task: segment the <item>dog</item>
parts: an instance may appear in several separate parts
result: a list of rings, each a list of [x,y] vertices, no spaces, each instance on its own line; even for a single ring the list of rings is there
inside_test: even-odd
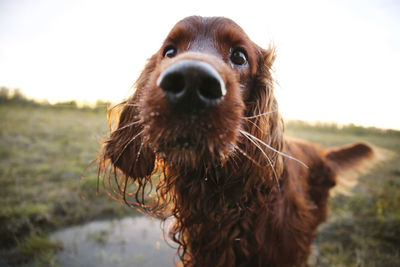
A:
[[[264,49],[255,44],[234,21],[222,17],[206,17],[192,16],[179,21],[173,28],[158,51],[150,58],[135,85],[136,90],[132,96],[115,107],[113,111],[117,111],[117,128],[111,132],[104,144],[99,159],[99,171],[104,173],[110,168],[109,180],[115,176],[114,193],[133,207],[164,220],[169,217],[175,218],[169,234],[178,245],[180,264],[185,266],[306,266],[312,242],[316,234],[317,226],[327,219],[327,205],[330,189],[336,185],[338,175],[356,168],[374,156],[374,151],[368,144],[358,143],[334,149],[326,149],[306,141],[290,138],[284,135],[284,125],[274,93],[274,81],[271,69],[276,56],[273,45]]]

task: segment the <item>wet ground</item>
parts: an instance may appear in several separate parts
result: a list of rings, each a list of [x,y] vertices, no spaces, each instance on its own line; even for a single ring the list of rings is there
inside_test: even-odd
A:
[[[125,218],[118,220],[98,221],[92,222],[79,226],[70,227],[56,232],[51,235],[51,240],[61,242],[63,249],[56,254],[56,259],[60,266],[94,266],[98,267],[103,266],[126,266],[149,267],[156,266],[169,267],[174,266],[174,259],[176,262],[176,245],[170,241],[168,243],[164,240],[160,222],[143,216]]]

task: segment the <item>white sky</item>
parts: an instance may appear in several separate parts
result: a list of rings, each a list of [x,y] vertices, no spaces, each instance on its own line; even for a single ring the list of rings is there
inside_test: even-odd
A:
[[[69,1],[39,0],[0,0],[0,86],[20,88],[30,97],[53,101],[74,99],[94,101],[100,99],[119,101],[131,94],[130,87],[136,79],[147,59],[157,50],[173,25],[185,16],[194,15],[212,16],[216,15],[232,18],[244,29],[255,42],[264,47],[272,40],[277,46],[278,56],[275,68],[280,86],[277,90],[282,114],[287,118],[311,120],[334,121],[400,129],[400,92],[400,0],[367,1],[347,0],[329,1],[325,0],[225,1],[212,0],[192,1],[153,1],[149,0],[133,1],[118,1],[75,0]]]

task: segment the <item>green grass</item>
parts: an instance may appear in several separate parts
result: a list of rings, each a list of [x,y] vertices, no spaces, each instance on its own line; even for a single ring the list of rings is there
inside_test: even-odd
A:
[[[55,229],[103,217],[116,216],[122,216],[128,212],[132,212],[129,208],[107,197],[103,190],[97,193],[97,176],[96,163],[91,164],[99,151],[102,139],[107,131],[107,124],[105,110],[101,112],[87,109],[79,109],[68,107],[54,107],[30,105],[0,104],[0,111],[0,249],[5,250],[20,248],[25,244],[26,237],[37,236],[41,237]],[[31,246],[27,246],[19,255],[12,253],[12,258],[25,260],[29,257],[20,255],[31,255],[27,251]]]
[[[18,244],[18,249],[14,253],[12,261],[10,261],[11,264],[15,264],[21,262],[25,262],[29,261],[31,266],[57,266],[57,263],[54,257],[54,253],[62,248],[61,244],[57,242],[53,242],[48,239],[46,235],[40,236],[34,235],[28,237],[24,239]]]
[[[359,141],[363,141],[395,153],[391,158],[386,159],[367,174],[359,177],[359,183],[352,189],[351,196],[337,195],[330,199],[330,215],[328,221],[320,226],[318,235],[315,243],[318,249],[317,263],[311,266],[400,266],[400,138],[400,132],[373,128],[365,128],[349,125],[342,127],[330,124],[319,124],[311,126],[304,122],[288,122],[287,131],[290,135],[331,146],[337,146]]]
[[[46,235],[55,229],[103,217],[123,216],[135,212],[123,205],[110,199],[102,190],[97,194],[97,179],[96,164],[89,165],[96,158],[102,139],[108,131],[105,110],[76,109],[74,105],[60,105],[56,107],[26,104],[11,104],[6,102],[0,105],[0,258],[5,257],[10,263],[19,264],[29,260],[38,266],[55,265],[52,255],[60,247],[47,239]],[[367,174],[360,177],[358,185],[354,188],[351,196],[337,195],[330,200],[330,216],[327,222],[321,226],[315,244],[318,249],[313,266],[400,266],[400,157],[400,133],[396,131],[385,131],[373,128],[364,128],[351,125],[342,127],[332,124],[327,125],[323,124],[311,125],[297,121],[288,123],[287,131],[290,135],[320,143],[326,146],[336,146],[359,141],[364,141],[397,153],[392,158],[384,162]],[[107,242],[102,238],[94,237],[100,242]],[[81,193],[85,196],[85,201],[81,197]]]

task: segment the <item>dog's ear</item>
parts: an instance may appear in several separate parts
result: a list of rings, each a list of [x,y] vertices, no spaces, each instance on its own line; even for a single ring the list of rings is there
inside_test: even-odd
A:
[[[253,81],[250,93],[246,101],[246,109],[245,113],[249,122],[246,127],[249,133],[263,141],[279,151],[283,151],[283,138],[284,124],[278,109],[278,104],[274,94],[274,88],[275,84],[272,67],[276,56],[275,53],[275,48],[271,45],[267,50],[256,46],[258,51],[257,69]],[[270,174],[273,175],[280,174],[283,169],[283,163],[277,153],[272,153],[272,150],[266,150],[265,153],[269,154],[268,156],[272,162],[275,162],[275,174]]]
[[[325,155],[326,159],[330,162],[332,166],[340,172],[342,172],[351,169],[357,170],[363,163],[374,158],[374,150],[367,144],[361,143],[358,143],[347,146],[341,147],[327,151]]]
[[[156,58],[154,55],[148,62],[140,76],[135,84],[136,90],[133,96],[127,100],[114,107],[109,114],[117,112],[117,128],[112,131],[108,139],[104,144],[99,163],[104,165],[107,161],[111,161],[112,165],[122,171],[128,177],[135,179],[149,176],[153,172],[155,161],[155,154],[144,139],[142,122],[140,118],[140,112],[138,108],[138,103],[149,78],[150,73],[154,70],[156,63]],[[111,121],[113,116],[109,116]]]
[[[249,116],[258,116],[262,114],[267,116],[259,116],[262,118],[271,118],[271,122],[275,120],[275,122],[280,122],[280,116],[278,110],[278,106],[277,101],[274,95],[274,89],[275,83],[272,72],[273,72],[272,67],[276,57],[274,48],[275,47],[271,46],[267,49],[259,48],[258,57],[258,63],[256,76],[254,80],[255,82],[249,97],[247,107],[248,107],[247,111]]]
[[[270,45],[267,49],[262,51],[263,57],[263,62],[266,68],[267,68],[270,70],[272,70],[274,62],[275,62],[276,56],[276,50],[274,45],[272,44],[270,44]]]
[[[113,131],[103,147],[103,153],[102,153],[104,160],[110,160],[112,164],[123,172],[127,176],[135,179],[148,176],[152,173],[154,167],[155,155],[153,151],[144,142],[142,134],[143,129],[140,122],[137,108],[129,102],[119,104],[122,106],[122,110],[119,116],[118,128]]]

